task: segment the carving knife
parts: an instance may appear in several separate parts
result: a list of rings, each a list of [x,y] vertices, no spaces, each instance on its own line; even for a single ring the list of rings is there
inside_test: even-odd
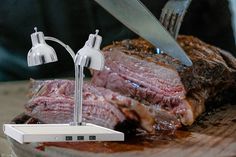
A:
[[[161,49],[167,54],[181,61],[182,63],[183,64],[187,66],[191,66],[192,62],[181,47],[178,44],[175,40],[168,32],[159,22],[151,12],[147,9],[143,3],[138,0],[94,0],[122,23],[134,32],[151,43],[156,47]]]

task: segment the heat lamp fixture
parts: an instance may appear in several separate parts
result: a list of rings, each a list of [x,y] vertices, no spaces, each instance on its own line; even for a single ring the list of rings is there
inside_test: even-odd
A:
[[[97,70],[103,70],[105,61],[103,55],[100,50],[100,45],[102,41],[102,37],[98,34],[99,30],[96,30],[96,34],[90,34],[88,39],[85,44],[84,47],[79,50],[76,55],[72,49],[61,41],[53,37],[44,36],[43,32],[38,32],[36,27],[34,28],[35,32],[31,34],[32,47],[28,53],[27,59],[28,63],[28,66],[34,66],[58,61],[55,50],[45,42],[48,40],[53,41],[59,44],[65,48],[72,58],[74,62],[75,72],[75,84],[74,107],[74,118],[72,123],[66,124],[4,124],[4,133],[17,141],[21,143],[32,142],[60,142],[67,141],[71,142],[84,141],[124,141],[124,135],[123,133],[93,124],[83,122],[82,115],[82,107],[83,97],[82,93],[83,83],[83,78],[84,76],[83,71],[85,67],[90,69]]]

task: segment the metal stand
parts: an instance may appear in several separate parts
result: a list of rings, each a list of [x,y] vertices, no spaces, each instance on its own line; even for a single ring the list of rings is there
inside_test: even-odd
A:
[[[74,121],[70,124],[73,125],[85,125],[85,123],[83,123],[82,115],[82,111],[83,95],[83,84],[84,72],[83,74],[84,67],[90,66],[89,65],[90,59],[86,56],[82,56],[78,55],[80,56],[74,60],[77,60],[78,58],[80,64],[79,65],[75,64],[75,93],[74,97],[75,101],[74,108]]]
[[[75,68],[75,84],[74,107],[74,120],[69,124],[4,124],[3,129],[5,134],[12,138],[21,143],[30,142],[62,142],[69,141],[73,142],[80,141],[124,141],[124,134],[120,132],[89,123],[84,123],[82,117],[83,88],[83,78],[84,76],[83,71],[85,67],[95,70],[102,70],[104,67],[104,57],[100,51],[100,46],[102,38],[98,34],[98,30],[96,30],[96,34],[90,34],[89,38],[82,49],[80,49],[76,55],[70,47],[59,40],[55,38],[51,37],[44,37],[43,32],[37,32],[37,29],[35,27],[35,33],[31,34],[32,47],[28,54],[28,66],[34,66],[57,61],[57,57],[55,52],[53,48],[48,45],[44,40],[50,40],[58,43],[64,47],[69,53],[73,59]]]

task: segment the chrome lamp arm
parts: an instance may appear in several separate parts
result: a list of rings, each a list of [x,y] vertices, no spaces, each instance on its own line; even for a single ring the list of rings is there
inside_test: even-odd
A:
[[[70,46],[63,43],[63,42],[56,38],[48,36],[45,36],[44,39],[46,40],[53,41],[60,44],[62,46],[67,50],[73,59],[74,61],[75,55],[74,51],[70,48]]]

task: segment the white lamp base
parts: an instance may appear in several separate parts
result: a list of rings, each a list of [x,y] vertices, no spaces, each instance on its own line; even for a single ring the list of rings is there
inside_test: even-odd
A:
[[[4,124],[3,129],[5,134],[10,137],[14,139],[20,143],[37,142],[71,142],[92,141],[124,141],[124,134],[120,132],[116,131],[96,125],[88,123],[84,124],[86,125],[81,125],[75,126],[67,124]]]

